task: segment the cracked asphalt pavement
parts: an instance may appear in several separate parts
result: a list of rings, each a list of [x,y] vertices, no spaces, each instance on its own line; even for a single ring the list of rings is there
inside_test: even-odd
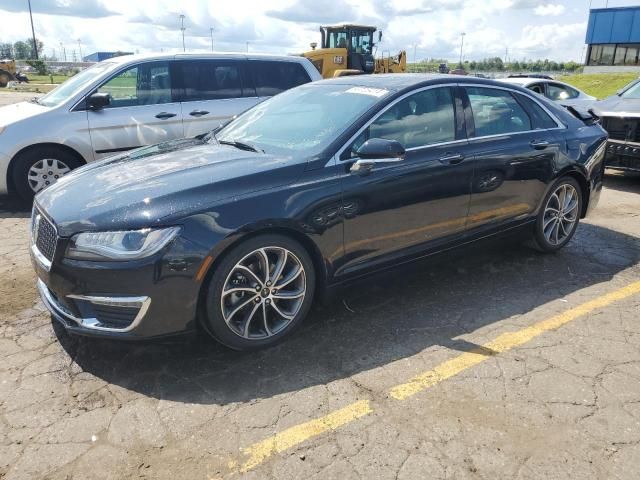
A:
[[[70,337],[51,319],[38,298],[28,254],[28,208],[5,197],[0,202],[0,479],[186,478],[191,479],[418,479],[572,478],[637,479],[640,462],[640,294],[629,294],[587,309],[580,306],[640,281],[640,176],[609,175],[598,209],[580,227],[572,243],[557,255],[541,255],[518,244],[503,241],[483,244],[347,287],[336,299],[314,310],[303,328],[278,347],[252,354],[232,352],[207,339],[194,337],[134,344]],[[566,312],[580,312],[556,329],[541,330],[525,342],[497,352],[482,347],[508,332],[520,332],[550,318],[568,318]],[[390,391],[427,371],[441,372],[431,386],[399,400]],[[453,371],[442,367],[471,352],[485,355],[482,360]]]

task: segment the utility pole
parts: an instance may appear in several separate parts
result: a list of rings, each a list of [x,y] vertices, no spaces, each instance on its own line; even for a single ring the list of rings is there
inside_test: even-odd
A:
[[[416,52],[417,44],[414,43],[413,48],[413,63],[416,64]]]
[[[77,40],[79,49],[80,61],[83,61],[83,58],[81,46],[81,40],[79,39]]]
[[[184,27],[184,23],[185,15],[183,14],[182,14],[179,16],[181,21],[181,27],[180,29],[182,33],[182,38],[183,52],[187,51],[186,50],[185,45],[185,32],[186,28]]]
[[[213,40],[213,36],[214,28],[212,27],[210,27],[211,44],[211,49],[212,53],[214,51]]]
[[[35,33],[32,15],[31,3],[30,0],[28,0],[28,5],[30,17],[31,27],[32,31],[33,45],[33,49],[34,57],[37,61],[38,57],[38,48]]]
[[[62,59],[65,63],[67,61],[66,50],[64,46],[63,42],[60,42],[61,52],[62,52],[62,56],[61,61]]]
[[[248,54],[249,50],[249,41],[246,41],[246,51]]]
[[[463,32],[461,34],[461,40],[460,55],[460,59],[459,63],[462,69],[463,54],[464,38],[466,34],[467,33]]]

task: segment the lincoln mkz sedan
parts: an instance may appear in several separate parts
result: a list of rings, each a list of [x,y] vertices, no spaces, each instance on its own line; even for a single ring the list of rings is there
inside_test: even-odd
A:
[[[346,77],[307,84],[273,97],[205,136],[146,147],[84,166],[38,194],[33,207],[31,252],[42,299],[55,318],[73,333],[131,339],[165,336],[202,328],[230,348],[248,350],[274,344],[295,329],[309,312],[314,297],[346,281],[480,239],[520,229],[537,249],[551,253],[568,244],[580,221],[597,203],[602,186],[606,133],[598,124],[576,118],[563,108],[523,88],[489,80],[403,74]]]

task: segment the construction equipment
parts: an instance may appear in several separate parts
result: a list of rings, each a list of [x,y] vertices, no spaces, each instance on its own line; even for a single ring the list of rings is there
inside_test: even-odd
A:
[[[6,60],[0,60],[0,88],[6,87],[10,81],[16,80],[16,65],[15,60],[4,59]]]
[[[304,52],[302,56],[309,58],[324,78],[330,78],[351,75],[375,73],[406,73],[406,51],[402,51],[393,56],[383,52],[378,58],[374,57],[374,34],[378,28],[374,26],[348,24],[332,26],[320,26],[322,48],[316,49],[317,43],[311,43],[311,51]],[[383,32],[379,31],[377,42],[381,41]]]

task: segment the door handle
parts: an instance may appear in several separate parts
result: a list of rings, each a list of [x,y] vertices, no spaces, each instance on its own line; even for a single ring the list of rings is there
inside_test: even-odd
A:
[[[535,149],[541,150],[550,146],[551,144],[550,142],[543,140],[534,140],[529,144]]]
[[[176,116],[176,113],[162,112],[155,115],[156,118],[161,119],[166,119],[171,118]]]
[[[465,157],[461,154],[447,153],[445,155],[439,158],[439,161],[444,164],[449,165],[455,165],[460,163],[464,161]]]
[[[208,115],[210,112],[202,110],[195,110],[189,113],[190,116],[198,117]]]

